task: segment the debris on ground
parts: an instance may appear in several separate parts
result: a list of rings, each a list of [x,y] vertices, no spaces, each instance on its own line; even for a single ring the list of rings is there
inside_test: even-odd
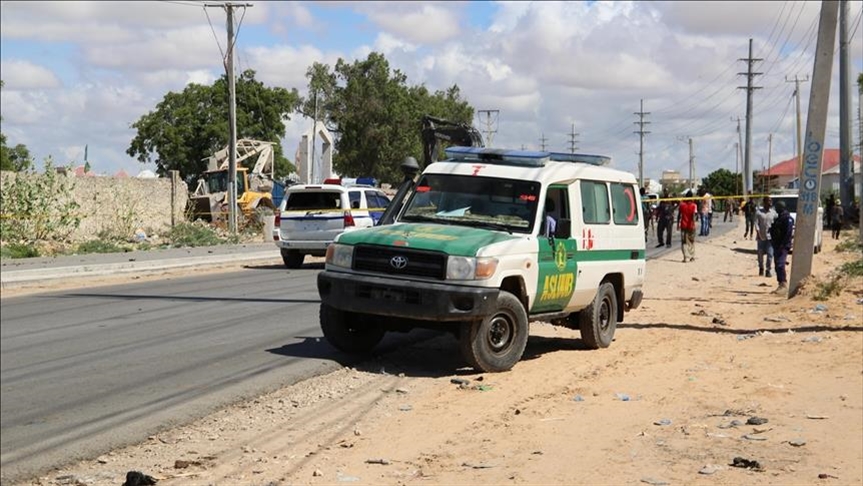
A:
[[[735,467],[756,470],[762,470],[762,466],[760,464],[757,460],[753,460],[741,457],[734,457],[732,462],[729,466]]]
[[[126,475],[126,480],[122,486],[151,486],[156,484],[157,480],[151,476],[145,474],[139,471],[128,471]]]

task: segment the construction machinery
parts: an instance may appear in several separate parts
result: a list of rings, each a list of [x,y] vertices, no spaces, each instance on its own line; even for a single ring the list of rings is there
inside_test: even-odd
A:
[[[405,177],[391,203],[379,220],[378,225],[392,224],[396,214],[400,211],[405,199],[414,187],[416,175],[433,162],[438,156],[443,144],[451,146],[474,147],[484,147],[484,143],[481,133],[472,126],[435,117],[428,115],[422,117],[421,135],[423,146],[423,164],[421,168],[411,156],[402,163],[401,168]]]
[[[248,139],[240,139],[236,144],[237,198],[238,210],[247,218],[253,218],[256,209],[261,208],[275,209],[272,192],[278,184],[274,179],[274,156],[273,143]],[[209,170],[203,173],[189,199],[192,220],[199,219],[211,222],[225,222],[228,216],[229,160],[228,146],[207,158]]]

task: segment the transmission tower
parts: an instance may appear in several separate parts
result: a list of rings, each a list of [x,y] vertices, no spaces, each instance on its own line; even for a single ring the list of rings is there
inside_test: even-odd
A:
[[[485,145],[488,147],[492,146],[493,137],[496,132],[497,134],[497,127],[500,110],[478,110],[477,112],[480,123],[484,127],[485,135]],[[482,115],[485,114],[485,121],[482,120]]]
[[[643,153],[643,145],[644,135],[651,133],[644,130],[644,126],[651,123],[644,120],[644,116],[651,114],[648,112],[644,112],[643,107],[643,98],[640,102],[640,111],[633,113],[639,116],[639,120],[633,123],[639,125],[639,129],[633,133],[639,134],[639,153],[638,151],[639,159],[639,183],[640,187],[644,187]]]
[[[581,134],[575,132],[574,126],[574,122],[571,126],[570,140],[569,142],[570,148],[570,152],[574,154],[578,148],[577,143],[578,141],[576,137]]]
[[[548,140],[544,135],[544,133],[542,133],[540,139],[539,138],[541,145],[541,151],[546,151],[546,141]]]

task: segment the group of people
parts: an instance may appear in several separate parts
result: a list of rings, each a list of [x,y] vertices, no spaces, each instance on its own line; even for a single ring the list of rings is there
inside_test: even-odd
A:
[[[759,270],[759,276],[771,277],[771,265],[775,270],[778,287],[772,292],[777,293],[787,290],[787,275],[786,268],[788,255],[791,251],[793,240],[794,220],[782,201],[778,201],[774,208],[770,196],[763,196],[761,207],[757,207],[754,198],[747,201],[746,208],[752,207],[754,234],[757,244],[757,259]],[[751,232],[748,213],[744,212],[747,218],[745,238]]]
[[[658,243],[656,247],[671,247],[671,235],[675,225],[680,232],[684,257],[683,262],[690,262],[695,260],[694,249],[695,231],[697,222],[699,227],[699,236],[709,236],[712,225],[712,220],[714,205],[712,195],[705,190],[700,189],[697,198],[693,197],[692,190],[687,190],[679,204],[675,204],[666,189],[654,212],[656,222],[656,231]],[[678,214],[675,223],[675,212]],[[647,238],[647,232],[645,228],[645,238]]]

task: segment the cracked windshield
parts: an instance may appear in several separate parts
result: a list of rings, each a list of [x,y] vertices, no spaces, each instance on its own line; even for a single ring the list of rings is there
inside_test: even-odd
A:
[[[471,226],[485,226],[505,231],[523,233],[531,233],[540,187],[540,183],[507,179],[483,178],[469,176],[439,175],[431,174],[425,176],[420,180],[412,197],[409,201],[401,219],[407,222],[430,222]]]

